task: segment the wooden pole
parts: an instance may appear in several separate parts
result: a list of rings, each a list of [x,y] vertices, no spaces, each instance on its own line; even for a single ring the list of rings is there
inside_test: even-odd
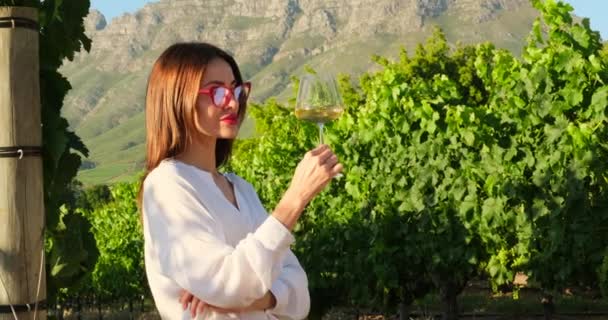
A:
[[[45,269],[43,263],[44,221],[43,178],[42,159],[40,153],[40,147],[42,143],[40,105],[39,68],[39,42],[38,13],[36,9],[23,7],[0,7],[0,320],[15,319],[12,310],[15,310],[19,319],[33,319],[35,304],[46,299]],[[46,310],[39,307],[36,313],[36,318],[45,319],[47,315]]]

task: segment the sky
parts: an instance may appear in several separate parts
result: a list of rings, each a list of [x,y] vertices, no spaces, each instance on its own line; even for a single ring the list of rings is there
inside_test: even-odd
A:
[[[608,41],[608,19],[605,17],[608,12],[608,1],[604,0],[565,0],[574,7],[576,15],[583,17],[589,17],[591,20],[591,24],[593,29],[600,31],[603,39]],[[104,15],[109,23],[114,17],[119,16],[127,12],[134,12],[143,7],[145,3],[152,2],[156,2],[159,0],[91,0],[91,7],[100,11],[104,14]]]
[[[567,0],[566,2],[570,3],[574,8],[574,12],[577,16],[584,17],[589,17],[591,22],[591,27],[595,30],[600,31],[603,40],[608,40],[608,19],[606,19],[606,15],[608,12],[608,1],[604,0]]]
[[[91,8],[99,10],[106,18],[109,23],[113,18],[121,15],[128,12],[132,13],[143,7],[146,3],[153,2],[158,2],[158,0],[153,1],[151,0],[91,0]]]

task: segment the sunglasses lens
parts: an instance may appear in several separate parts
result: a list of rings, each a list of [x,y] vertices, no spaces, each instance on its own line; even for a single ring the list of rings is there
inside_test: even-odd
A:
[[[223,107],[226,100],[226,97],[227,91],[225,88],[221,87],[217,87],[214,92],[213,95],[213,101],[216,106],[218,106]]]
[[[235,95],[240,99],[247,99],[249,94],[249,87],[246,85],[239,85],[235,90]]]
[[[239,100],[243,98],[242,93],[243,95],[243,87],[241,86],[237,86],[234,91],[235,97]]]

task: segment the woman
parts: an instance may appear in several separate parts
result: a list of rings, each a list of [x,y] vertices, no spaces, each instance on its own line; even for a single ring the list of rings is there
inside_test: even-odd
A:
[[[327,145],[308,152],[297,166],[291,184],[273,212],[269,216],[251,185],[236,175],[219,173],[217,169],[227,162],[240,125],[245,116],[247,100],[251,85],[243,81],[238,66],[232,57],[217,47],[202,43],[181,43],[169,47],[156,61],[149,78],[146,100],[147,154],[147,171],[141,190],[144,228],[146,273],[156,305],[163,319],[185,319],[197,315],[205,319],[237,318],[241,319],[306,318],[310,304],[306,274],[289,248],[294,241],[291,232],[305,207],[343,168]]]

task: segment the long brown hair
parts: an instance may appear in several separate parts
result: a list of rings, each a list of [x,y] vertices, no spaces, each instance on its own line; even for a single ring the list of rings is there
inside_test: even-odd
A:
[[[216,46],[206,43],[177,43],[166,49],[156,61],[149,76],[147,88],[145,109],[146,117],[146,142],[147,146],[145,172],[142,178],[138,198],[138,204],[141,209],[143,194],[143,183],[149,173],[159,165],[162,160],[180,155],[194,138],[197,133],[195,122],[197,115],[196,103],[200,84],[204,76],[206,66],[212,59],[219,58],[225,60],[230,66],[234,75],[236,84],[243,84],[243,79],[237,64],[232,56]],[[226,164],[230,157],[233,139],[218,139],[215,147],[216,163],[216,168]],[[241,124],[246,112],[246,100],[240,102],[238,114]]]

